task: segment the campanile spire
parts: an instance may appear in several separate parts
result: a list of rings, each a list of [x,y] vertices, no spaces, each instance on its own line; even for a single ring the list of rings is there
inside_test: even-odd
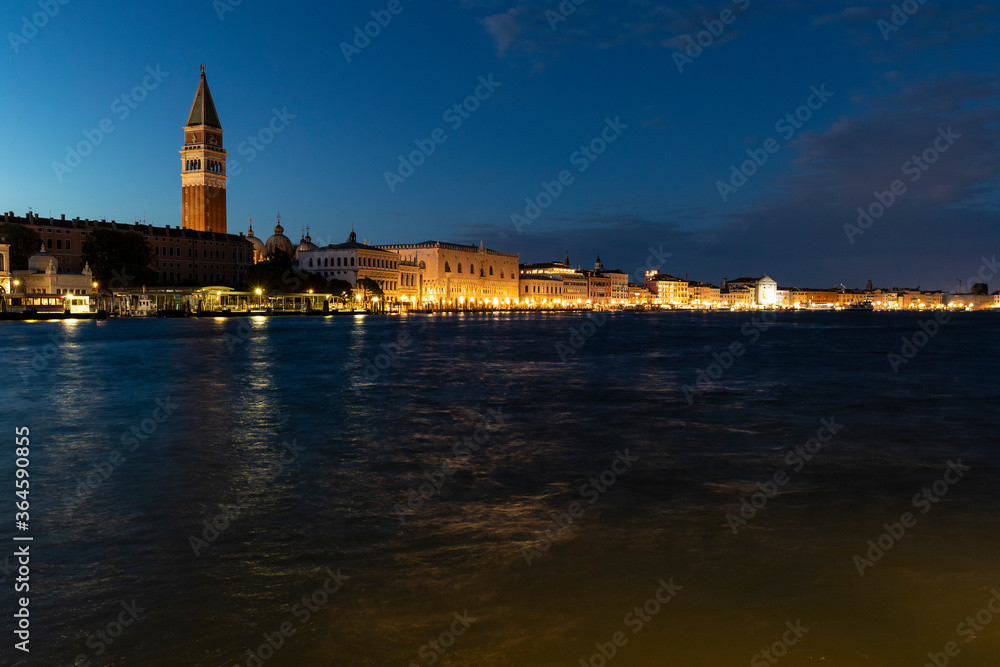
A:
[[[185,142],[181,151],[182,163],[182,227],[191,229],[227,233],[226,192],[227,175],[226,170],[227,153],[223,147],[223,131],[202,64],[200,79],[184,130]]]

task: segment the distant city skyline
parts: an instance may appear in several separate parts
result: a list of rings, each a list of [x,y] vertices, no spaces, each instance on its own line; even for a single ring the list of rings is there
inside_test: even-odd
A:
[[[374,244],[443,241],[477,243],[520,254],[522,263],[570,258],[587,269],[599,253],[605,264],[633,274],[655,254],[661,271],[717,284],[724,277],[771,274],[783,283],[814,287],[880,285],[952,290],[1000,250],[997,224],[1000,112],[995,41],[1000,9],[975,3],[925,4],[904,21],[884,2],[858,6],[835,2],[811,9],[769,7],[745,1],[664,9],[645,3],[609,8],[587,2],[563,16],[555,3],[458,2],[441,9],[403,2],[395,15],[384,4],[353,2],[317,8],[308,16],[223,0],[144,8],[139,16],[131,3],[60,4],[40,21],[38,2],[12,2],[0,10],[0,26],[6,27],[0,78],[10,101],[2,110],[7,158],[0,168],[0,209],[23,213],[181,225],[178,155],[200,65],[205,64],[230,155],[229,231],[243,233],[252,214],[258,236],[268,236],[278,210],[290,238],[309,225],[314,241],[342,242],[352,227]],[[515,214],[530,221],[517,230]]]

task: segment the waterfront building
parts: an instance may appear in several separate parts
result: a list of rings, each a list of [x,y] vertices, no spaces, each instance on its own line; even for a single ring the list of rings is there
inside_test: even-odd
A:
[[[12,292],[11,291],[10,250],[10,245],[3,242],[4,239],[0,239],[0,295]]]
[[[776,306],[778,301],[777,294],[778,287],[776,281],[766,274],[760,278],[744,277],[730,281],[724,280],[724,286],[722,291],[743,290],[748,289],[753,291],[753,304],[760,307],[772,307]]]
[[[534,275],[522,275],[519,281],[520,289],[519,304],[533,306],[567,306],[576,304],[567,300],[564,293],[565,286],[563,281],[558,277],[541,274]]]
[[[309,273],[315,273],[329,280],[334,279],[348,282],[356,288],[359,280],[367,278],[376,282],[390,301],[397,300],[401,280],[400,255],[392,251],[358,242],[356,233],[352,230],[346,242],[313,249],[300,249],[298,253],[298,268]],[[421,267],[417,264],[406,269],[408,280],[415,280],[419,291]],[[412,290],[406,290],[407,297],[412,296]],[[415,272],[418,278],[411,278]]]
[[[57,258],[47,252],[43,244],[38,252],[29,257],[27,270],[11,270],[5,274],[0,271],[0,277],[5,276],[5,289],[8,293],[59,295],[90,295],[93,290],[93,277],[89,266],[85,265],[81,273],[60,272]],[[8,265],[9,255],[9,245],[0,244],[0,256],[4,265]]]
[[[746,309],[753,308],[756,304],[756,290],[744,286],[731,287],[728,291],[720,291],[720,301],[723,306],[730,308]]]
[[[588,298],[595,303],[603,303],[611,305],[625,305],[628,301],[628,275],[619,269],[605,269],[601,257],[597,256],[593,272],[583,272],[588,280]]]
[[[612,305],[626,305],[629,301],[628,274],[618,269],[602,270],[601,275],[609,279],[610,283],[611,297],[611,301]]]
[[[419,261],[405,259],[399,259],[397,263],[399,270],[398,300],[408,307],[420,308],[424,300],[423,285],[424,268]]]
[[[62,272],[81,273],[84,267],[83,245],[95,230],[105,229],[139,234],[145,237],[153,249],[155,257],[150,267],[156,274],[158,284],[167,285],[175,284],[235,285],[241,282],[253,260],[253,246],[245,236],[196,231],[171,226],[157,227],[143,223],[125,224],[113,221],[74,218],[68,221],[64,214],[59,218],[40,218],[29,212],[23,217],[15,216],[12,211],[3,214],[4,222],[24,225],[33,229],[40,235],[46,250],[58,260],[58,270]]]
[[[791,288],[790,293],[791,307],[798,308],[835,308],[840,302],[840,294],[838,290],[826,289],[809,289]],[[895,294],[893,294],[893,303],[895,303]]]
[[[519,297],[518,266],[518,254],[502,252],[485,248],[481,241],[480,246],[431,241],[413,244],[392,244],[376,246],[423,267],[423,304],[444,308],[494,306],[512,302]]]
[[[597,271],[583,271],[587,281],[588,298],[587,301],[595,305],[610,305],[612,298],[612,286],[610,278]]]
[[[959,294],[947,294],[945,300],[945,306],[949,308],[963,308],[975,310],[980,310],[993,308],[996,300],[993,294],[985,294],[957,293]]]
[[[226,173],[227,154],[223,146],[223,131],[202,65],[199,82],[184,131],[184,145],[180,152],[182,163],[182,228],[227,234]]]
[[[647,290],[651,293],[654,305],[673,307],[685,307],[690,303],[690,298],[687,280],[654,271],[647,271],[644,284]]]
[[[540,263],[525,264],[519,265],[520,276],[546,276],[559,279],[564,283],[562,293],[565,301],[579,305],[585,304],[589,297],[588,280],[582,271],[571,268],[568,252],[565,261],[561,262],[556,261]]]
[[[646,307],[652,304],[653,297],[650,291],[645,287],[636,283],[628,283],[628,304],[635,306]]]
[[[720,288],[711,284],[692,281],[688,283],[688,292],[690,305],[695,308],[712,308],[721,305],[720,292]]]

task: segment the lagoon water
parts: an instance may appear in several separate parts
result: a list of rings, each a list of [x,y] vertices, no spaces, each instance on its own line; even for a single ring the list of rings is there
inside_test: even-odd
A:
[[[747,313],[617,313],[577,336],[586,314],[502,314],[370,317],[2,323],[0,419],[9,438],[0,465],[1,486],[13,494],[15,426],[31,428],[31,656],[14,651],[12,577],[3,584],[3,665],[197,667],[353,665],[684,666],[765,665],[922,666],[955,641],[954,666],[1000,665],[1000,613],[967,625],[1000,588],[1000,357],[995,350],[1000,320],[994,313],[959,313],[895,372],[887,358],[930,316],[904,313],[779,313],[773,326],[758,328]],[[809,460],[788,455],[820,434],[826,441]],[[744,346],[728,369],[710,366],[735,343]],[[886,534],[907,511],[914,517],[899,539]],[[935,498],[913,500],[926,487]],[[945,472],[961,459],[962,474]]]

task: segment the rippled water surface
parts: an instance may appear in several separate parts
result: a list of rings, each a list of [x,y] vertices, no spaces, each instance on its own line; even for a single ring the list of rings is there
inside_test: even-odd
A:
[[[29,426],[32,434],[32,651],[28,659],[12,649],[12,578],[3,583],[4,665],[40,665],[164,666],[434,665],[747,665],[765,648],[780,665],[921,666],[953,640],[961,652],[951,665],[1000,665],[1000,615],[972,631],[965,623],[1000,589],[1000,477],[997,428],[1000,403],[1000,316],[959,313],[895,372],[888,359],[928,316],[900,313],[779,313],[773,326],[758,327],[746,313],[611,314],[596,328],[578,313],[261,319],[0,323],[4,386],[0,411],[9,442],[0,465],[1,487],[13,494],[13,427]],[[860,575],[857,559],[908,511],[916,522]],[[961,458],[964,473],[933,501],[913,499]],[[787,455],[816,437],[824,419],[837,431],[808,461]],[[116,619],[134,602],[139,619],[117,634]],[[665,604],[647,602],[672,579],[675,596]],[[743,498],[764,505],[737,523]],[[323,585],[339,571],[343,586],[330,595]],[[281,648],[260,650],[267,634]],[[788,635],[786,622],[809,630]]]

